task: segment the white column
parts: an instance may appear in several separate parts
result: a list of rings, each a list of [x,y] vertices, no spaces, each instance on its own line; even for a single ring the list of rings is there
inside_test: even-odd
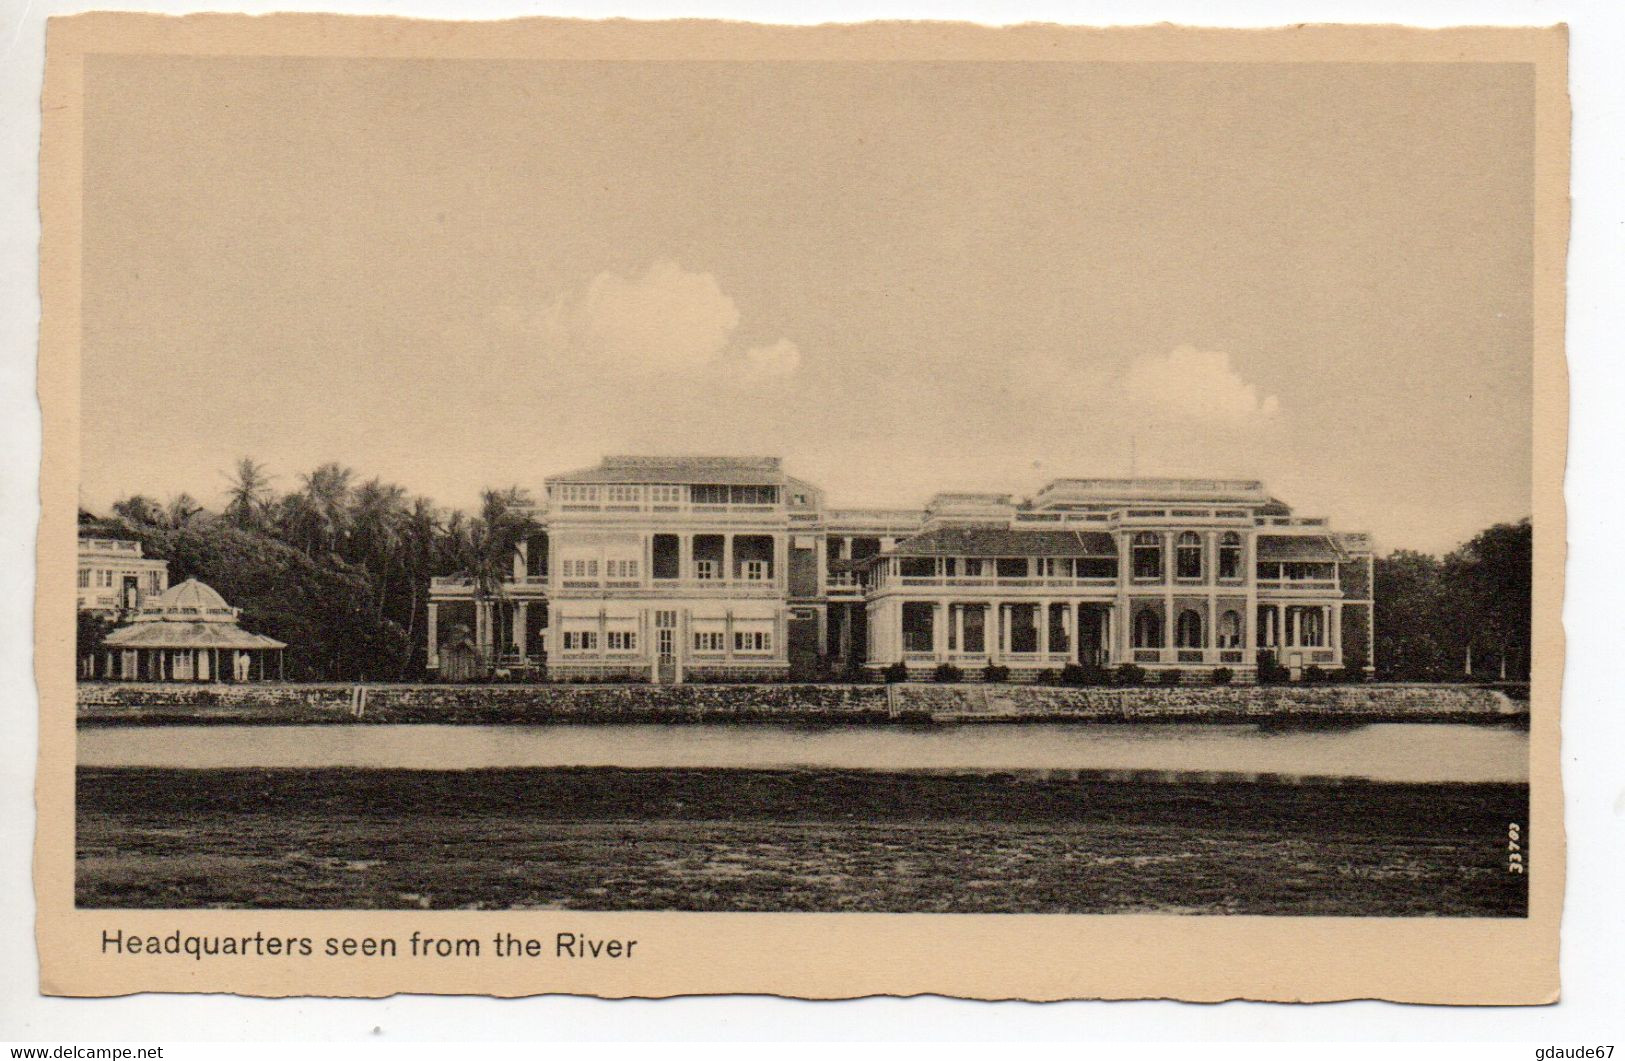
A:
[[[522,581],[527,571],[528,541],[522,541],[517,544],[513,559],[513,577],[516,582]]]
[[[947,640],[948,604],[939,602],[933,605],[933,652],[935,657],[939,662],[947,659]]]
[[[1341,663],[1342,658],[1341,643],[1341,619],[1342,605],[1341,602],[1329,607],[1330,617],[1330,646],[1336,654],[1335,658]]]
[[[431,602],[427,604],[426,615],[426,633],[427,643],[426,656],[428,668],[438,668],[438,603]]]
[[[1038,608],[1039,644],[1040,652],[1046,659],[1051,650],[1050,619],[1050,601],[1046,599],[1039,602]]]
[[[954,624],[954,644],[958,653],[962,654],[966,653],[965,638],[965,608],[963,604],[951,606]]]
[[[518,655],[522,658],[528,654],[528,602],[520,601],[515,603],[513,623],[513,643]]]
[[[723,568],[722,576],[724,580],[731,583],[734,576],[734,534],[724,534]]]

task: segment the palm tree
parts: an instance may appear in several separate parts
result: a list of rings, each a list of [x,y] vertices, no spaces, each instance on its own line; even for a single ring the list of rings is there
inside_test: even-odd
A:
[[[263,465],[244,455],[238,461],[233,471],[229,474],[228,501],[224,511],[225,517],[242,530],[260,530],[264,528],[271,497],[270,476]]]
[[[349,531],[352,470],[335,462],[328,462],[301,477],[308,515],[315,519],[315,530],[327,552],[337,552],[340,541]]]
[[[351,557],[367,569],[373,579],[378,605],[378,619],[382,620],[387,600],[392,570],[398,565],[403,522],[406,516],[404,487],[373,477],[354,491],[349,518],[351,533],[349,543]]]
[[[460,554],[460,568],[471,580],[477,616],[488,603],[500,601],[506,596],[505,582],[512,574],[514,557],[521,544],[528,540],[538,527],[533,514],[533,502],[527,493],[516,485],[501,490],[489,489],[482,491],[480,514],[466,523],[466,529],[453,544]]]
[[[142,526],[155,527],[161,525],[165,518],[161,505],[151,498],[138,494],[114,503],[111,507],[114,514],[131,524]]]
[[[419,612],[425,603],[428,584],[437,567],[437,560],[443,544],[441,538],[443,529],[440,512],[427,497],[416,497],[400,522],[400,556],[409,597],[406,613],[405,642],[406,649],[401,666],[400,680],[405,680],[415,651],[416,630]]]
[[[170,528],[178,530],[185,528],[191,520],[204,509],[189,493],[183,492],[173,496],[166,506],[165,521]]]

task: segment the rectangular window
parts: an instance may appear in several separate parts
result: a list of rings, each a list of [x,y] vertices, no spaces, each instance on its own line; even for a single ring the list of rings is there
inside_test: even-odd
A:
[[[91,572],[87,569],[81,569],[78,573],[78,588],[90,588],[90,576]]]
[[[641,488],[634,485],[612,485],[607,488],[607,501],[625,503],[639,501],[641,496]]]
[[[682,487],[673,485],[656,485],[649,487],[651,502],[663,504],[676,504],[682,502]]]
[[[718,562],[710,559],[695,560],[695,577],[699,580],[718,580]]]
[[[734,636],[736,652],[766,652],[771,651],[772,637],[771,632],[761,631],[736,630]]]
[[[597,647],[597,631],[565,631],[564,636],[564,650],[569,651],[594,651]]]
[[[724,485],[697,484],[690,487],[691,501],[695,504],[725,504],[729,502],[729,487]]]
[[[113,584],[113,572],[110,570],[97,571],[97,583],[100,588],[111,588]]]
[[[976,558],[969,558],[964,561],[964,573],[966,577],[974,578],[983,577],[985,573],[983,560]]]
[[[593,502],[598,500],[598,487],[594,485],[574,484],[562,484],[558,487],[560,500],[566,502]]]
[[[594,579],[598,577],[598,561],[594,559],[565,559],[563,563],[563,574],[566,579]]]
[[[748,560],[743,563],[744,577],[747,581],[765,581],[768,576],[768,565],[766,561],[758,560]]]
[[[995,561],[996,573],[999,578],[1023,578],[1028,577],[1028,561],[1024,558],[1000,558]]]
[[[724,648],[724,635],[722,631],[695,631],[694,636],[694,647],[696,652],[722,652]]]
[[[606,576],[611,579],[634,579],[638,578],[639,561],[627,559],[613,559],[606,561]]]
[[[778,488],[773,486],[745,485],[729,487],[729,500],[735,504],[769,505],[778,503]]]
[[[630,631],[610,631],[606,633],[608,650],[613,651],[636,651],[637,633]]]

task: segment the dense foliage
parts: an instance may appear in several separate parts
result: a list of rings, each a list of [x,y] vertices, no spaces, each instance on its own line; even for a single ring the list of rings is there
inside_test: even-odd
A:
[[[1495,679],[1525,680],[1529,677],[1532,606],[1532,527],[1529,519],[1492,526],[1443,558],[1402,550],[1375,561],[1376,664],[1379,677],[1404,680]]]
[[[168,560],[171,585],[192,576],[208,583],[242,611],[243,626],[289,643],[289,678],[403,680],[423,677],[425,658],[423,636],[429,579],[438,575],[462,574],[473,577],[479,596],[500,596],[502,575],[510,570],[515,546],[535,530],[528,497],[518,487],[484,492],[478,514],[442,510],[424,497],[411,497],[403,487],[374,478],[357,484],[352,470],[330,462],[301,477],[295,490],[277,495],[263,466],[245,457],[234,467],[221,511],[211,511],[184,492],[164,504],[139,494],[114,503],[109,517],[81,514],[81,532],[141,541],[146,554]],[[94,630],[83,630],[80,639],[100,642]]]

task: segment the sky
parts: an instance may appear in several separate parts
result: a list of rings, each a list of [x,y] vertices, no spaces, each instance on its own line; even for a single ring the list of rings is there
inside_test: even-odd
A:
[[[1030,492],[1053,476],[1168,475],[1259,477],[1299,512],[1375,534],[1379,549],[1447,550],[1490,524],[1530,513],[1533,83],[1529,68],[1512,64],[684,63],[91,56],[86,67],[81,502],[95,509],[135,492],[222,504],[227,470],[245,454],[269,466],[282,490],[330,459],[463,508],[487,485],[527,485],[614,453],[773,453],[839,505],[919,505],[940,489]]]

